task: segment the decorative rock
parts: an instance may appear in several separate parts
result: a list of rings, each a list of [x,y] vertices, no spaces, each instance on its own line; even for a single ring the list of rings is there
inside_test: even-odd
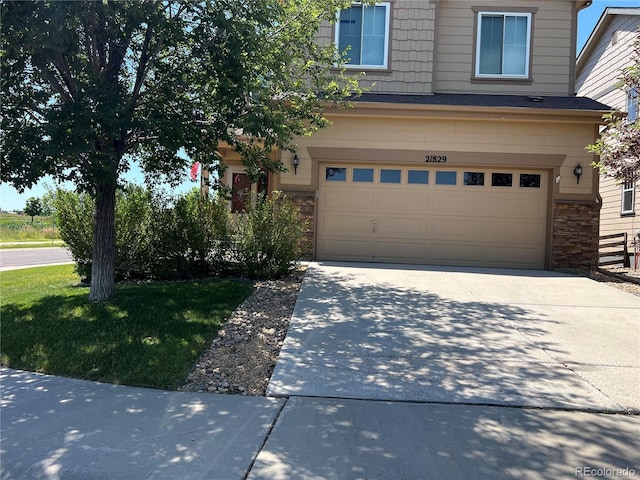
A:
[[[257,282],[255,291],[235,311],[194,367],[179,390],[252,395],[264,395],[285,337],[305,271],[305,267],[299,267],[294,273],[282,279]]]

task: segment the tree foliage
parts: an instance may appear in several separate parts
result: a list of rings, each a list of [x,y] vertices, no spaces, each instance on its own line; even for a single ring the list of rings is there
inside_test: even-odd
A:
[[[223,168],[215,149],[222,141],[239,151],[248,172],[256,177],[262,168],[272,171],[284,169],[280,162],[271,159],[271,148],[291,149],[294,136],[308,134],[327,124],[322,111],[327,102],[340,102],[357,89],[357,77],[335,73],[334,67],[343,61],[333,45],[320,46],[313,38],[323,20],[333,21],[337,10],[350,4],[349,0],[295,0],[109,1],[7,1],[0,3],[3,29],[0,55],[2,106],[0,139],[3,145],[0,180],[11,183],[19,190],[30,187],[46,174],[62,181],[68,180],[95,199],[93,265],[90,300],[106,300],[114,293],[115,194],[120,176],[136,160],[151,180],[163,176],[174,184],[193,160],[213,168]],[[177,156],[182,148],[191,160]]]
[[[614,178],[620,183],[637,182],[640,178],[640,120],[637,115],[633,122],[616,112],[603,116],[606,123],[599,139],[593,144],[588,146],[588,150],[599,156],[599,160],[592,165],[598,168],[603,175]],[[634,42],[630,65],[622,69],[620,80],[618,86],[628,95],[635,95],[637,103],[640,92],[640,29]]]
[[[42,205],[39,199],[34,197],[30,197],[25,204],[24,213],[31,217],[32,224],[35,216],[42,215],[43,211]]]

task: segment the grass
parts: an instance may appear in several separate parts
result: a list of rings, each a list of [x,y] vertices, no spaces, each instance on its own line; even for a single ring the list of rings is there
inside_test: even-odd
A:
[[[32,242],[26,244],[21,242],[11,243],[13,242],[4,243],[0,243],[0,249],[4,250],[7,249],[42,248],[56,247],[63,246],[64,242],[61,240],[56,240],[52,241],[48,240],[46,241],[40,241],[37,243],[30,243]]]
[[[111,383],[167,389],[176,389],[233,311],[254,289],[249,282],[220,280],[165,283],[124,284],[118,286],[116,299],[104,304],[88,303],[88,287],[80,286],[72,264],[2,272],[0,279],[2,320],[0,336],[0,360],[3,365],[13,368]]]

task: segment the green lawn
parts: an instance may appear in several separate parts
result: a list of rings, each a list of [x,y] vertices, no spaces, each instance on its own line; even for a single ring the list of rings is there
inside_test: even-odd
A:
[[[175,389],[181,384],[192,367],[233,311],[253,290],[252,283],[240,281],[199,281],[118,285],[116,300],[103,304],[88,303],[88,287],[80,286],[73,264],[2,272],[0,276],[0,307],[1,311],[0,356],[2,365],[14,368],[112,383],[168,389]]]

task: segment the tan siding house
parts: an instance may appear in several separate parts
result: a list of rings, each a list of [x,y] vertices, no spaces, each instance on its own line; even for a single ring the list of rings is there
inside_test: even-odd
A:
[[[300,164],[293,168],[294,153],[277,152],[288,171],[269,178],[268,188],[286,191],[301,207],[310,224],[308,255],[319,260],[330,260],[549,269],[566,268],[590,268],[596,266],[600,206],[598,194],[599,179],[589,167],[593,157],[584,148],[595,139],[603,112],[610,110],[604,104],[574,95],[576,13],[589,2],[569,0],[418,0],[394,0],[366,6],[356,3],[340,13],[336,26],[325,25],[318,34],[319,43],[333,42],[346,52],[349,70],[366,73],[363,84],[371,88],[352,102],[353,109],[326,109],[332,125],[310,137],[298,138],[295,157]],[[242,169],[228,156],[231,166],[224,180],[232,185]]]
[[[608,8],[604,12],[577,60],[577,79],[576,83],[579,95],[588,97],[606,104],[624,113],[628,113],[629,92],[615,86],[619,79],[621,69],[629,65],[633,42],[637,38],[640,25],[640,8]],[[640,219],[635,215],[640,215],[640,197],[637,185],[620,185],[613,179],[602,176],[600,180],[600,193],[603,202],[601,211],[600,234],[605,235],[627,232],[629,241],[640,232]]]

